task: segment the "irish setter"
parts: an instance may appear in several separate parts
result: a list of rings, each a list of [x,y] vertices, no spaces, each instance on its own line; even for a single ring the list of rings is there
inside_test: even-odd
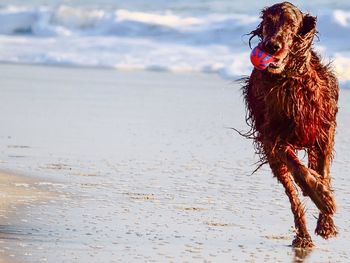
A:
[[[336,125],[336,121],[338,94],[338,83],[329,66],[321,63],[319,55],[313,50],[312,42],[316,32],[316,18],[302,12],[290,2],[283,2],[264,9],[261,14],[262,21],[255,30],[251,32],[249,44],[254,37],[258,37],[260,41],[258,47],[265,52],[271,54],[276,60],[263,70],[254,69],[249,78],[244,79],[243,93],[246,104],[247,113],[246,120],[251,129],[245,136],[253,139],[256,152],[260,156],[261,165],[268,162],[273,173],[282,184],[289,199],[294,217],[296,235],[292,245],[299,248],[307,248],[314,247],[306,226],[305,217],[305,209],[298,197],[297,184],[305,196],[309,196],[319,210],[319,216],[315,233],[326,239],[336,235],[337,231],[332,219],[336,206],[331,187],[330,166],[333,156],[334,136]],[[297,150],[305,150],[308,156],[308,166],[303,165],[297,155]]]

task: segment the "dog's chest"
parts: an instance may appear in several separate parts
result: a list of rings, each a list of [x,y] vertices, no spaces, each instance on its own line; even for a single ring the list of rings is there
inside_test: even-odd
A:
[[[306,87],[293,82],[291,83],[286,82],[282,85],[270,85],[266,90],[264,98],[266,107],[265,118],[267,121],[267,128],[278,136],[292,143],[302,146],[313,143],[317,136],[317,128],[319,125],[319,113],[315,98],[317,94],[313,94],[313,91]]]

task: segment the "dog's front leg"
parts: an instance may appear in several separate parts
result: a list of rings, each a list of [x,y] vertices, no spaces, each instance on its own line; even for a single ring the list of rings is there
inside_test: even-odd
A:
[[[308,151],[309,167],[317,171],[322,177],[322,181],[325,186],[331,191],[330,173],[331,151],[323,151],[316,146]],[[315,233],[326,239],[336,236],[338,232],[336,227],[333,221],[331,214],[320,212],[318,217],[317,226],[315,230]]]
[[[296,155],[295,151],[291,146],[286,146],[279,149],[278,154],[283,162],[287,165],[288,169],[291,171],[295,181],[302,190],[304,195],[309,196],[321,212],[325,214],[331,215],[335,213],[335,201],[332,193],[327,186],[323,184],[321,175],[312,169],[305,167],[301,162]]]
[[[295,185],[294,185],[292,177],[285,164],[280,161],[274,156],[270,154],[272,152],[270,148],[267,150],[265,145],[265,150],[268,154],[267,153],[267,158],[271,169],[273,173],[284,187],[286,193],[289,199],[291,205],[291,209],[294,216],[294,220],[296,232],[296,235],[293,241],[292,246],[298,248],[311,248],[314,246],[311,238],[307,230],[305,215],[305,209],[303,205],[298,197],[298,193]]]

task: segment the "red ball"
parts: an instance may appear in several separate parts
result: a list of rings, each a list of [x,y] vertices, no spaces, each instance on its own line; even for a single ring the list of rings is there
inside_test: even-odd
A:
[[[254,66],[257,69],[262,70],[268,67],[270,63],[274,61],[275,60],[274,57],[265,52],[258,47],[255,47],[252,51],[250,57],[251,62]]]

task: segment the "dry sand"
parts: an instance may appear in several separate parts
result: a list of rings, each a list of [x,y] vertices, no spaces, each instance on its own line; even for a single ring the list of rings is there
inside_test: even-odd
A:
[[[307,254],[299,253],[290,247],[293,236],[293,219],[288,201],[281,186],[266,167],[251,177],[255,161],[252,144],[226,127],[245,129],[244,108],[238,85],[211,75],[191,74],[173,74],[162,72],[118,72],[110,70],[46,67],[22,65],[0,65],[0,118],[2,125],[0,132],[0,159],[2,168],[30,176],[25,178],[6,174],[0,176],[2,202],[0,240],[2,247],[0,255],[5,263],[8,258],[20,262],[257,262],[349,262],[350,187],[348,176],[349,166],[350,118],[350,90],[342,90],[336,144],[336,156],[332,168],[334,188],[339,207],[335,219],[340,233],[337,238],[327,241],[312,235],[317,248]],[[317,210],[305,197],[310,232],[312,233],[316,223]]]

